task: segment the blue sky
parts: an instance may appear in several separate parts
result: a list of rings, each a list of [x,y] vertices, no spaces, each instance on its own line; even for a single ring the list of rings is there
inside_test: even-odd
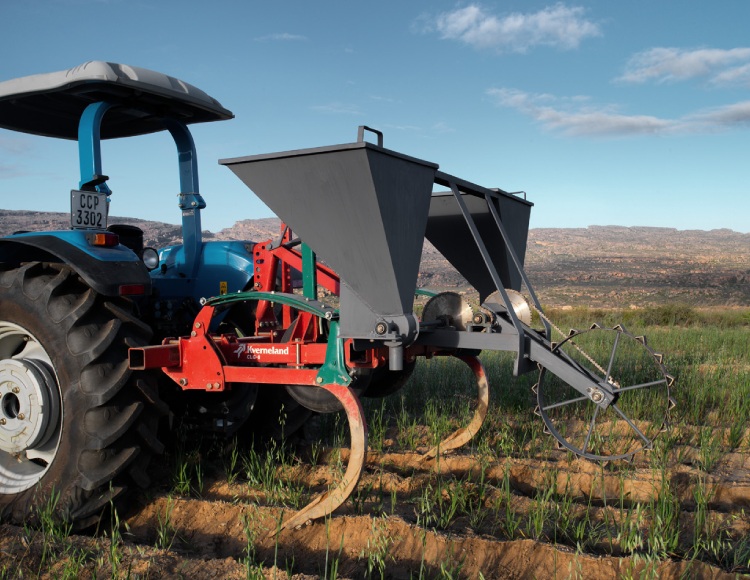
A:
[[[234,120],[194,126],[202,193],[209,207],[203,212],[203,227],[216,231],[241,219],[267,217],[272,213],[217,159],[354,141],[358,124],[382,129],[386,147],[440,164],[444,171],[485,186],[525,191],[534,203],[531,227],[584,227],[590,225],[658,226],[692,229],[728,228],[750,232],[750,2],[735,0],[714,3],[691,1],[570,2],[324,1],[21,0],[1,0],[0,9],[0,79],[66,69],[90,60],[105,60],[148,68],[175,76],[205,90],[237,115]],[[113,192],[110,214],[179,223],[177,158],[167,133],[104,143],[103,168]],[[0,130],[0,208],[68,211],[70,190],[79,181],[76,144]]]

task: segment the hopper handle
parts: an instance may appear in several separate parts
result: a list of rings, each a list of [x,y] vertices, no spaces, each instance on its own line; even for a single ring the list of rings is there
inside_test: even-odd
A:
[[[358,143],[364,142],[364,134],[365,130],[369,131],[377,135],[377,144],[379,147],[383,147],[383,133],[375,129],[363,125],[358,127]]]

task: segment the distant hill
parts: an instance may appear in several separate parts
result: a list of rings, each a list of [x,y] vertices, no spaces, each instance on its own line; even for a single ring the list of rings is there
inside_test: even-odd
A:
[[[680,302],[696,306],[735,306],[750,307],[750,235],[724,229],[708,231],[645,227],[592,226],[587,228],[563,229],[533,229],[529,233],[526,267],[528,275],[543,303],[550,306],[585,305],[596,307],[621,307],[654,305],[669,302]],[[20,230],[64,229],[70,226],[67,213],[0,210],[0,236]],[[443,289],[460,289],[467,284],[429,243],[424,250],[419,285]],[[237,239],[261,241],[279,233],[279,220],[275,218],[237,221],[232,227],[213,233],[204,231],[204,240]],[[146,245],[158,247],[181,242],[179,225],[110,216],[109,222],[135,225],[143,229]]]
[[[535,229],[530,232],[526,265],[532,282],[544,288],[545,302],[557,305],[651,305],[677,301],[695,306],[750,306],[750,235],[723,229],[709,231],[646,227],[591,226],[579,229]]]

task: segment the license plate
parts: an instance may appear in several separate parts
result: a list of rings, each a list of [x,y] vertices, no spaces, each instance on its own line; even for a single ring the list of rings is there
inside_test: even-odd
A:
[[[74,229],[106,229],[107,225],[108,206],[106,193],[71,190],[71,227]]]

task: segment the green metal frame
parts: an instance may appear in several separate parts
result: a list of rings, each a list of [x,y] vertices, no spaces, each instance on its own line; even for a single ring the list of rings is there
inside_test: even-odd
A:
[[[352,381],[345,363],[344,341],[339,337],[338,310],[315,300],[294,294],[271,292],[261,292],[251,291],[215,297],[207,300],[205,305],[213,307],[224,307],[231,304],[247,301],[259,301],[263,300],[290,306],[298,310],[309,313],[329,321],[329,333],[325,361],[320,368],[315,382],[322,385],[333,384],[348,386]]]

